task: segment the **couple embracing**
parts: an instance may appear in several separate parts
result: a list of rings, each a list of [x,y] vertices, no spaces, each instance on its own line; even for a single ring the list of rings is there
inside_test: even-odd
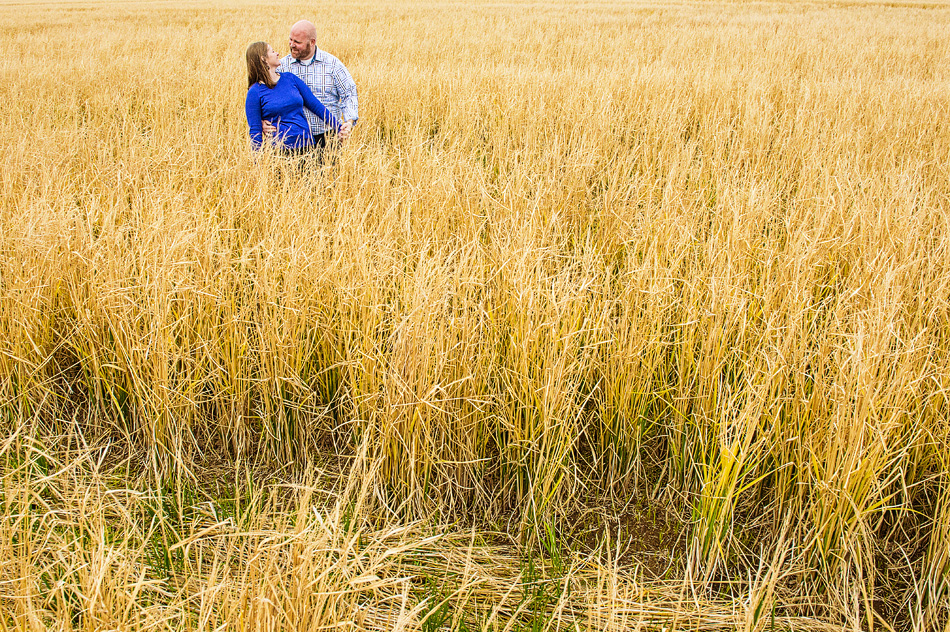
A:
[[[313,154],[318,158],[330,135],[335,134],[341,140],[346,140],[358,118],[358,104],[356,86],[349,72],[337,58],[316,47],[316,28],[311,22],[304,20],[292,25],[289,42],[291,54],[280,59],[272,47],[265,42],[254,42],[247,48],[248,87],[245,108],[252,144],[258,150],[270,136],[278,152],[288,156],[304,156]]]

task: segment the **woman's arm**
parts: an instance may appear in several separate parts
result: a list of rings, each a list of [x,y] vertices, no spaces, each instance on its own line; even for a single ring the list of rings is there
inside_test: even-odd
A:
[[[286,73],[295,80],[295,83],[303,99],[305,107],[322,119],[337,132],[341,127],[339,120],[320,102],[303,80],[291,73]]]
[[[249,127],[249,132],[253,147],[258,150],[263,142],[262,119],[262,106],[259,90],[255,90],[256,86],[252,86],[247,93],[245,104],[245,111],[247,120]]]

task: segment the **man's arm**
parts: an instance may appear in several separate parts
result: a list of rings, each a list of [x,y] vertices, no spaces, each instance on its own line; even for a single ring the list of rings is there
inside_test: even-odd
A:
[[[341,110],[341,120],[355,125],[358,119],[358,98],[356,85],[352,77],[346,68],[340,63],[333,74],[335,86],[339,99],[339,103]]]

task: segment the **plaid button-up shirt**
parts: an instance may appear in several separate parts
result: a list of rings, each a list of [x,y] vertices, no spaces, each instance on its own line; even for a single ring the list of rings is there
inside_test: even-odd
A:
[[[317,48],[312,59],[300,61],[287,54],[282,60],[278,72],[291,72],[304,81],[314,94],[341,122],[358,120],[358,102],[356,85],[347,69],[336,57]],[[324,133],[327,129],[323,121],[306,108],[305,114],[314,136]]]

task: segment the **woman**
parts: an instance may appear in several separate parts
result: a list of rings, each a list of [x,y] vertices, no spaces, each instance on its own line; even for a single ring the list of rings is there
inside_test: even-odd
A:
[[[309,153],[314,147],[314,141],[303,108],[305,107],[324,120],[329,127],[340,133],[344,128],[337,119],[314,95],[304,82],[292,73],[278,74],[276,70],[281,64],[273,48],[265,42],[254,42],[247,48],[246,57],[248,72],[248,89],[245,106],[250,135],[254,148],[259,149],[264,141],[262,123],[266,120],[276,127],[275,144],[280,151],[288,155],[299,155]]]

